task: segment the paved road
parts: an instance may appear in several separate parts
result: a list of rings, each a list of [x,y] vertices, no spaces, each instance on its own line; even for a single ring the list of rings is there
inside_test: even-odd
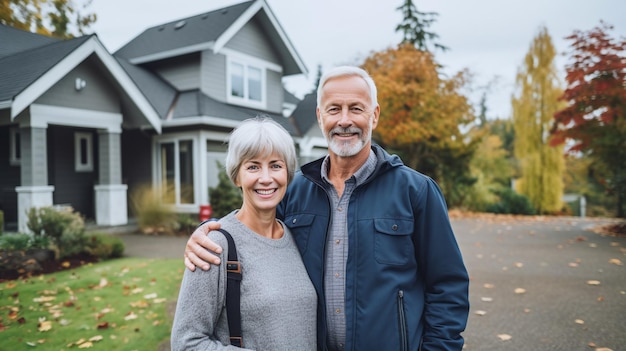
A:
[[[485,216],[480,218],[453,219],[452,223],[471,278],[470,292],[471,310],[467,328],[464,336],[466,340],[465,351],[541,351],[553,350],[574,351],[591,351],[603,347],[615,351],[626,350],[626,239],[599,235],[587,229],[605,221],[596,219],[562,218],[522,218]],[[126,245],[126,256],[141,257],[181,258],[186,238],[120,234]],[[600,285],[590,285],[589,281],[597,281]]]

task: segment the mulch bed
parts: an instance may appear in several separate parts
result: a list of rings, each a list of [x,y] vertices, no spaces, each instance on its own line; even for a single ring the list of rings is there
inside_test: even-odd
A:
[[[49,260],[39,263],[41,268],[34,272],[30,272],[25,269],[18,269],[4,270],[0,269],[0,283],[6,281],[20,279],[26,279],[44,274],[48,274],[79,267],[86,264],[98,262],[97,258],[88,254],[80,254],[73,256],[64,258],[60,260]]]

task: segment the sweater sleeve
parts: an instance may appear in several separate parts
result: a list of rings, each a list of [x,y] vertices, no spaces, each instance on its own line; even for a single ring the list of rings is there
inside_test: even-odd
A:
[[[463,339],[461,335],[466,326],[469,310],[468,290],[469,284],[469,278],[454,234],[448,216],[445,201],[438,186],[433,180],[429,179],[422,204],[418,239],[419,243],[417,254],[421,261],[422,273],[426,284],[424,320],[425,324],[422,346],[422,350],[460,350],[463,346]]]
[[[175,316],[171,334],[171,347],[172,351],[183,350],[243,350],[228,344],[227,339],[224,344],[218,340],[217,332],[219,320],[226,321],[225,317],[219,318],[224,311],[226,286],[225,266],[214,266],[207,271],[197,269],[193,272],[185,269],[177,302]],[[213,231],[209,233],[209,237],[224,248],[221,259],[225,261],[223,257],[227,257],[227,243],[221,232]]]

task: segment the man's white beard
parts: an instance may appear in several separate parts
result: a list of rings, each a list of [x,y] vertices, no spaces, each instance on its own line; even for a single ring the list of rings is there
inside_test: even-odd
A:
[[[355,144],[351,141],[338,141],[330,136],[334,133],[340,133],[346,131],[340,128],[336,128],[330,131],[327,137],[327,141],[332,152],[341,157],[349,157],[357,155],[365,146],[370,139],[371,141],[372,131],[372,122],[370,121],[369,129],[368,134],[365,139],[363,135],[363,130],[359,129],[354,128],[350,128],[346,132],[353,132],[357,129],[359,133],[359,139]]]

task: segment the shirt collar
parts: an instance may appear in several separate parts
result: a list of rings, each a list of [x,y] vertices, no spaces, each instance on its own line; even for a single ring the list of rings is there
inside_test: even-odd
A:
[[[374,172],[377,162],[376,154],[371,148],[369,155],[366,161],[350,178],[354,178],[356,182],[356,185],[360,185]],[[330,167],[330,157],[328,154],[324,159],[322,164],[321,171],[321,176],[327,183],[331,183],[328,177],[328,171]]]

